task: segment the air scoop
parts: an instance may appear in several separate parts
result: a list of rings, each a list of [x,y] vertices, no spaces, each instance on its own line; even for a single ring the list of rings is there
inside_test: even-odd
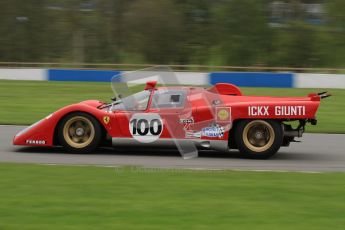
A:
[[[240,89],[236,86],[232,84],[226,83],[218,83],[213,86],[207,89],[210,92],[219,94],[223,95],[238,96],[242,96],[242,93]]]

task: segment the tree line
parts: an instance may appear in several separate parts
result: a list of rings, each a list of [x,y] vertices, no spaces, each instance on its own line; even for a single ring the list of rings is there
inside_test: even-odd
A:
[[[244,66],[320,67],[345,67],[345,0],[316,1],[286,0],[292,7],[293,17],[278,26],[272,25],[271,21],[270,0],[95,0],[91,1],[73,0],[0,0],[0,62],[30,62],[113,63],[186,64]],[[325,11],[322,22],[316,25],[306,21],[305,14],[302,9],[302,3],[311,3],[315,2],[322,3]]]

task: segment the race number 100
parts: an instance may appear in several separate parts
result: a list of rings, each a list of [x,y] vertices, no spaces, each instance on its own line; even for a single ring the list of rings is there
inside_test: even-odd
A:
[[[157,136],[155,135],[160,135],[162,131],[162,124],[161,120],[157,119],[152,119],[154,120],[149,121],[145,119],[134,119],[130,121],[130,122],[132,129],[132,135],[139,135],[143,136],[148,135],[152,135]]]
[[[163,131],[164,127],[162,120],[159,114],[150,114],[140,113],[138,114],[134,114],[131,118],[129,122],[129,130],[133,138],[142,143],[148,143],[153,142],[158,140]]]

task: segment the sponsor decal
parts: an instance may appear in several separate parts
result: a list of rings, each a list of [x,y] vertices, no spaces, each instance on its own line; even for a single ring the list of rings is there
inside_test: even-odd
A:
[[[305,106],[274,106],[273,112],[274,112],[273,116],[298,116],[305,115]],[[271,106],[249,106],[248,109],[248,115],[251,116],[267,116],[271,115],[269,111],[270,107]]]
[[[137,113],[139,114],[134,114],[131,118],[129,124],[129,130],[134,139],[135,139],[140,142],[145,143],[150,143],[155,141],[158,140],[164,128],[162,120],[159,114],[155,114]]]
[[[200,130],[202,131],[189,130],[185,130],[185,137],[188,138],[202,138],[200,137],[222,138],[224,135],[225,131],[228,126],[224,127],[219,125],[220,124],[212,123],[209,127],[205,127]]]
[[[26,140],[26,144],[31,144],[42,145],[46,144],[46,141],[42,140]]]
[[[179,123],[183,125],[185,130],[188,130],[193,123],[194,125],[194,118],[192,117],[188,118],[185,118],[187,119],[183,118],[179,119]]]
[[[207,137],[217,137],[222,138],[224,136],[225,128],[218,125],[215,126],[209,127],[207,127],[202,129],[201,131],[201,135]]]
[[[103,118],[103,122],[106,124],[108,124],[110,121],[110,117],[108,116],[104,116]]]
[[[192,117],[190,118],[185,118],[187,119],[181,118],[179,121],[180,124],[185,124],[183,125],[188,124],[194,124],[194,118]]]
[[[217,121],[230,121],[231,117],[230,114],[231,116],[231,108],[229,107],[217,107],[216,109]]]
[[[187,130],[185,134],[186,134],[186,138],[201,138],[201,132],[199,131]]]
[[[221,104],[221,101],[216,99],[215,101],[214,99],[213,103],[212,101],[213,105],[217,105]]]

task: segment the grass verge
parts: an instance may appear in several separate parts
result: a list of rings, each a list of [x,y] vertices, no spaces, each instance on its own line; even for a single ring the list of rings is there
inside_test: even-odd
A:
[[[252,172],[220,171],[201,171],[144,169],[127,167],[121,168],[109,168],[95,167],[27,165],[23,164],[1,164],[0,165],[0,229],[156,229],[263,229],[267,230],[286,229],[344,229],[345,198],[344,173],[318,173],[314,174],[300,173]]]
[[[69,82],[48,82],[26,81],[16,81],[0,80],[0,124],[22,124],[24,125],[31,124],[49,114],[62,107],[72,103],[76,103],[84,100],[93,99],[108,101],[113,95],[110,84],[108,83]],[[343,119],[345,116],[345,106],[343,106],[345,98],[345,90],[335,89],[288,89],[266,88],[242,88],[243,92],[248,95],[288,96],[304,96],[311,92],[317,92],[325,90],[331,92],[333,96],[322,101],[318,114],[319,125],[315,126],[307,126],[307,132],[341,133],[345,133],[345,123]]]

